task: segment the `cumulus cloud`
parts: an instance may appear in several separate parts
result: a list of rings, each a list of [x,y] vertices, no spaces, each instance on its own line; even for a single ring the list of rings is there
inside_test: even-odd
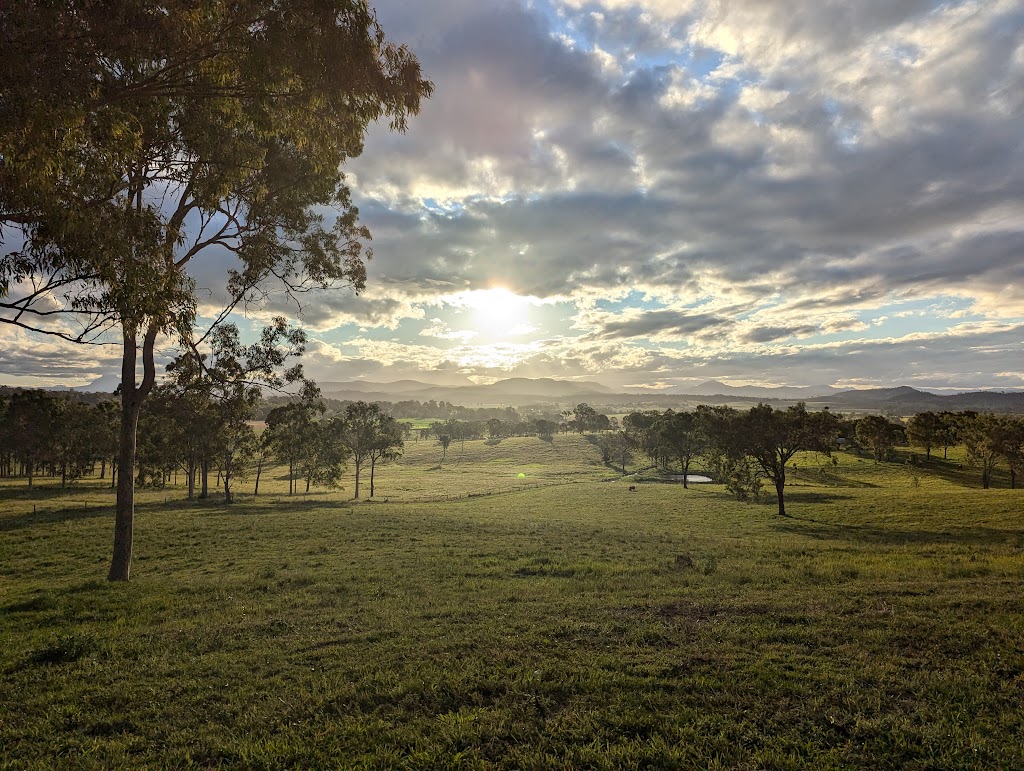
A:
[[[638,338],[651,339],[676,339],[685,340],[695,337],[700,337],[712,332],[717,333],[724,327],[729,327],[733,322],[720,316],[703,313],[687,313],[667,309],[642,312],[631,312],[623,314],[599,314],[605,317],[596,321],[598,327],[591,335],[598,340]]]
[[[39,335],[17,328],[0,325],[0,369],[3,384],[46,387],[59,386],[86,386],[104,375],[120,370],[121,350],[116,345],[87,345],[73,344],[56,338]],[[167,357],[160,355],[160,363],[166,363]]]
[[[459,340],[465,343],[478,336],[477,332],[473,330],[452,330],[443,322],[439,319],[431,319],[431,325],[423,329],[419,334],[424,337],[432,337],[444,340]]]
[[[326,371],[331,361],[360,373],[403,372],[407,377],[439,367],[483,378],[511,375],[601,378],[611,384],[672,384],[713,377],[795,384],[839,382],[1006,385],[1016,376],[1006,362],[1017,350],[1007,331],[1024,318],[1024,11],[1016,0],[864,0],[713,0],[376,0],[375,7],[388,37],[411,44],[437,89],[404,136],[374,128],[347,171],[362,218],[374,234],[367,292],[357,297],[346,291],[301,297],[303,321],[338,354],[318,356]],[[508,323],[504,342],[475,335],[445,315],[446,297],[498,286],[524,297],[572,306],[563,315]],[[220,304],[223,258],[195,269],[210,312]],[[296,313],[295,299],[271,292],[252,314]]]
[[[749,330],[744,334],[744,338],[747,342],[758,343],[763,343],[795,337],[804,337],[812,335],[820,330],[816,325],[802,325],[804,326],[774,327],[756,327]]]

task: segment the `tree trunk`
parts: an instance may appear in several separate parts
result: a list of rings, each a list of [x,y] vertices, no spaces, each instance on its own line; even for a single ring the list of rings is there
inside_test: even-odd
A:
[[[195,494],[196,468],[196,463],[194,459],[190,459],[188,462],[187,471],[187,485],[188,489],[187,496],[188,501],[194,500]]]
[[[778,506],[778,514],[783,517],[787,516],[785,509],[784,498],[785,475],[784,471],[775,479],[775,485],[777,494]]]
[[[30,491],[33,487],[33,465],[31,461],[26,464],[27,468],[28,488]]]
[[[354,499],[359,499],[360,468],[362,462],[358,461],[355,464],[355,476],[354,495]]]
[[[375,479],[375,465],[376,459],[371,456],[371,467],[370,486],[370,490],[369,497],[372,498],[374,497],[375,487],[374,483]]]
[[[225,498],[225,504],[232,504],[232,499],[230,486],[231,468],[231,462],[229,457],[225,457],[224,465],[223,478]]]
[[[688,458],[683,461],[683,483],[684,489],[688,489],[688,473],[690,462]]]
[[[129,581],[133,543],[134,497],[133,473],[136,457],[137,425],[142,403],[153,386],[155,379],[154,348],[158,328],[154,325],[147,329],[143,342],[143,361],[144,373],[142,383],[136,388],[137,340],[135,330],[123,324],[122,392],[121,397],[121,424],[119,432],[119,443],[117,485],[113,555],[108,576],[108,581]]]
[[[105,479],[106,459],[105,457],[101,459],[101,469],[99,477],[101,479]]]
[[[200,464],[201,487],[200,498],[203,499],[209,498],[209,460],[204,457]]]
[[[258,491],[260,479],[261,471],[262,473],[263,460],[264,459],[260,458],[257,463],[256,469],[254,491],[254,497],[258,496]]]

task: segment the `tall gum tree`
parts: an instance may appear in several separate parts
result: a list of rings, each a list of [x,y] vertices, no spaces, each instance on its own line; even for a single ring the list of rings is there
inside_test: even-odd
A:
[[[367,230],[360,225],[340,167],[359,152],[369,123],[385,118],[399,131],[432,90],[412,52],[387,40],[366,0],[90,0],[28,1],[5,4],[0,15],[0,234],[0,323],[77,343],[108,343],[116,335],[123,355],[115,537],[109,580],[129,580],[134,518],[133,469],[139,408],[155,383],[154,345],[163,334],[177,336],[186,348],[197,346],[195,286],[187,270],[201,257],[228,261],[221,322],[238,304],[257,300],[271,278],[291,293],[339,285],[364,287]]]

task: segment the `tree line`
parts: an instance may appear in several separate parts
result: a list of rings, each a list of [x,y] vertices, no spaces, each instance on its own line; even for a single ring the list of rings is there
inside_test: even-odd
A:
[[[288,360],[303,353],[306,336],[279,317],[252,344],[242,344],[234,324],[222,324],[209,335],[206,353],[193,349],[170,361],[165,379],[153,388],[138,418],[137,444],[132,448],[133,464],[124,465],[120,451],[125,429],[123,413],[114,401],[91,405],[38,390],[17,392],[0,402],[0,475],[26,475],[30,487],[37,469],[61,475],[62,484],[94,471],[98,462],[102,478],[110,461],[112,486],[121,470],[134,485],[162,486],[180,471],[185,475],[189,499],[209,497],[211,473],[227,504],[233,501],[233,481],[252,472],[255,480],[252,494],[257,495],[263,470],[274,461],[288,468],[289,494],[294,494],[303,480],[307,492],[313,484],[336,488],[349,458],[355,467],[355,497],[359,498],[361,470],[369,463],[371,497],[378,465],[401,455],[404,434],[398,422],[374,404],[350,403],[341,414],[325,418],[325,406],[314,383],[304,378],[301,365],[286,366]],[[258,434],[251,422],[265,389],[281,389],[290,384],[299,388],[298,398],[273,408],[266,417],[266,428]]]
[[[617,458],[624,472],[628,456],[638,449],[661,467],[678,466],[686,488],[691,465],[699,459],[711,475],[739,499],[758,497],[765,481],[774,488],[780,515],[785,515],[785,490],[788,466],[798,452],[816,452],[826,457],[839,448],[873,457],[876,462],[892,459],[894,447],[909,444],[925,449],[925,462],[930,461],[932,451],[942,447],[944,459],[950,446],[964,445],[967,464],[979,471],[982,488],[990,488],[993,471],[1002,463],[1009,471],[1012,489],[1016,487],[1018,472],[1024,468],[1024,418],[969,411],[915,414],[904,423],[878,415],[848,418],[828,411],[808,412],[802,403],[783,410],[762,404],[744,412],[725,406],[699,406],[692,412],[637,411],[629,414],[622,419],[622,430],[613,433],[604,443],[607,461]]]
[[[271,464],[287,469],[289,495],[314,486],[337,488],[348,462],[354,467],[354,497],[360,498],[365,471],[369,473],[369,497],[373,497],[380,466],[401,456],[406,438],[434,438],[442,446],[442,463],[451,442],[535,435],[550,442],[556,432],[576,431],[591,436],[606,463],[625,469],[639,451],[664,471],[677,468],[686,488],[694,462],[741,500],[759,496],[766,483],[774,489],[780,514],[784,515],[787,472],[797,452],[815,452],[827,457],[838,447],[882,461],[892,459],[895,446],[912,445],[923,449],[925,463],[941,448],[945,459],[951,446],[964,446],[966,463],[979,471],[982,487],[989,488],[996,468],[1006,466],[1013,489],[1024,463],[1024,418],[969,411],[915,414],[904,422],[877,415],[846,417],[826,411],[808,412],[803,403],[782,410],[761,404],[745,412],[724,406],[699,405],[694,411],[634,411],[617,421],[582,403],[558,420],[547,418],[522,419],[514,410],[502,410],[506,419],[437,421],[419,430],[394,418],[378,403],[346,402],[340,411],[330,411],[315,384],[302,378],[301,367],[283,368],[286,358],[301,352],[304,336],[278,319],[253,345],[240,345],[236,328],[224,324],[211,338],[209,355],[185,354],[168,365],[168,378],[154,389],[140,417],[137,462],[132,472],[135,484],[161,488],[180,473],[185,477],[188,499],[208,497],[218,487],[230,504],[237,478],[251,479],[253,496],[259,494],[261,478]],[[0,477],[25,477],[30,488],[39,474],[60,478],[62,486],[90,474],[116,481],[121,413],[114,400],[91,405],[66,395],[36,390],[14,390],[0,398]],[[300,383],[299,395],[261,412],[264,388]],[[266,428],[257,432],[252,418],[263,414]]]
[[[369,497],[373,497],[379,466],[402,455],[404,443],[402,424],[373,404],[353,402],[339,415],[328,416],[314,386],[307,386],[300,399],[274,408],[267,417],[265,428],[258,433],[240,401],[216,397],[209,389],[180,389],[171,383],[156,387],[140,417],[134,482],[139,487],[162,488],[181,473],[187,485],[187,499],[206,498],[219,486],[227,503],[232,503],[237,478],[252,480],[252,495],[259,495],[261,477],[271,464],[286,468],[290,496],[303,486],[338,487],[349,462],[355,470],[354,498],[360,498],[363,470],[369,470]],[[0,477],[22,477],[31,489],[39,475],[60,479],[63,487],[85,476],[97,476],[115,485],[118,472],[119,407],[113,399],[93,405],[41,390],[19,390],[0,400]]]

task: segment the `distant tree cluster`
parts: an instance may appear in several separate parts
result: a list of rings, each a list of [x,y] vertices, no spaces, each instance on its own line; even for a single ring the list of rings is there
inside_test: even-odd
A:
[[[161,488],[183,473],[189,499],[209,497],[214,486],[222,488],[226,504],[233,502],[235,480],[253,478],[253,494],[258,496],[261,477],[270,465],[286,468],[290,495],[313,486],[338,487],[348,459],[355,465],[355,498],[360,497],[361,473],[368,467],[372,498],[379,466],[400,456],[404,444],[402,424],[375,405],[359,401],[348,406],[343,414],[327,417],[315,384],[304,382],[299,398],[272,409],[261,433],[253,427],[252,408],[260,400],[259,367],[272,365],[268,343],[274,334],[254,346],[240,347],[232,327],[224,327],[210,359],[181,357],[170,366],[171,378],[155,388],[140,417],[136,467],[132,471],[136,485]],[[37,476],[60,477],[62,486],[88,475],[108,476],[113,487],[118,472],[117,455],[121,414],[113,399],[93,406],[69,397],[38,390],[17,390],[0,400],[0,477],[24,477],[31,488]],[[298,338],[284,329],[278,332],[297,344]],[[263,385],[275,378],[262,377]]]
[[[872,457],[877,463],[893,459],[895,447],[911,444],[925,449],[926,463],[940,446],[945,459],[951,446],[963,445],[968,465],[980,471],[982,488],[989,488],[994,470],[1003,464],[1009,472],[1011,488],[1016,488],[1018,475],[1024,468],[1024,418],[968,411],[916,414],[904,422],[879,415],[845,418],[827,411],[809,413],[802,403],[782,411],[763,404],[743,413],[729,407],[700,405],[692,412],[635,411],[624,417],[622,437],[615,438],[643,452],[655,463],[666,470],[672,465],[679,467],[686,487],[691,463],[699,458],[707,470],[739,499],[757,498],[765,481],[774,485],[780,514],[785,514],[784,492],[787,467],[797,452],[814,451],[828,456],[837,447]]]
[[[967,464],[979,471],[982,488],[990,488],[993,473],[1000,465],[1004,465],[1009,473],[1012,488],[1016,488],[1018,474],[1024,467],[1024,417],[967,411],[960,412],[920,413],[909,420],[907,426],[907,440],[915,446],[923,447],[926,452],[926,460],[930,460],[933,449],[942,446],[944,459],[950,446],[964,445]]]
[[[276,407],[266,416],[264,431],[257,433],[248,414],[238,413],[230,402],[208,400],[203,392],[158,390],[146,414],[142,430],[147,442],[140,447],[140,482],[147,468],[157,470],[151,477],[160,482],[178,468],[187,475],[189,499],[193,497],[198,473],[201,498],[209,495],[208,475],[214,470],[227,503],[232,502],[231,479],[244,476],[253,478],[253,495],[259,495],[261,478],[271,464],[286,468],[289,495],[315,487],[338,488],[347,462],[351,460],[355,470],[354,498],[360,498],[361,474],[368,463],[370,474],[370,497],[374,496],[377,467],[401,455],[404,441],[401,424],[377,405],[358,402],[349,405],[342,415],[327,416],[316,385],[306,382],[298,398]]]
[[[120,416],[118,407],[114,401],[99,402],[95,406],[72,398],[40,390],[15,390],[0,399],[0,477],[24,477],[31,489],[37,476],[60,477],[62,487],[83,476],[95,474],[98,465],[100,478],[105,478],[109,467],[113,485]]]
[[[427,400],[422,402],[414,400],[402,400],[397,402],[375,401],[383,411],[399,419],[433,420],[438,421],[486,422],[492,420],[497,420],[503,423],[513,423],[543,418],[558,421],[559,416],[540,406],[506,407],[467,407],[456,405],[446,401]],[[322,397],[328,414],[341,414],[353,401]],[[257,409],[257,419],[264,419],[271,409],[287,401],[288,397],[269,397]]]
[[[694,412],[632,412],[623,419],[624,435],[656,463],[666,468],[671,464],[677,464],[683,476],[683,485],[687,486],[691,463],[699,457],[707,469],[739,499],[758,497],[765,479],[775,488],[779,514],[785,516],[785,490],[788,464],[797,453],[811,451],[828,454],[837,443],[839,420],[828,411],[809,412],[802,402],[783,411],[761,404],[744,413],[729,407],[700,405]]]

